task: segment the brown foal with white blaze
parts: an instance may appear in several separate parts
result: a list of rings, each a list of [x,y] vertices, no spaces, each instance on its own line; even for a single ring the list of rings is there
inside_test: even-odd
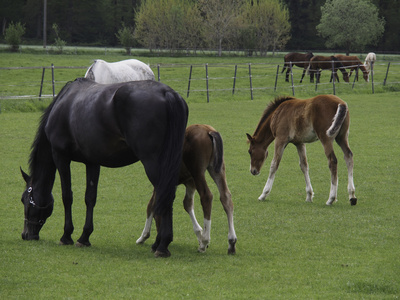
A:
[[[213,196],[206,182],[205,173],[207,170],[217,186],[220,194],[220,200],[227,215],[229,231],[228,234],[228,254],[235,254],[236,250],[235,246],[237,239],[234,227],[233,214],[234,209],[231,194],[227,185],[225,171],[225,167],[223,153],[223,143],[221,135],[212,126],[199,124],[189,126],[186,130],[185,134],[182,158],[183,162],[180,169],[179,184],[184,184],[186,188],[186,193],[183,201],[184,207],[192,220],[193,228],[199,243],[198,252],[205,252],[210,241],[211,219],[211,212]],[[155,193],[148,203],[146,223],[141,236],[135,243],[140,244],[150,237],[150,233],[154,211]],[[194,212],[194,197],[196,189],[199,193],[204,217],[204,230],[199,224],[196,219]],[[157,231],[159,221],[156,218]]]
[[[283,97],[277,98],[267,106],[253,135],[246,134],[250,143],[249,152],[251,159],[251,165],[250,170],[253,175],[258,175],[263,164],[268,155],[268,147],[275,139],[275,150],[268,179],[259,200],[264,200],[271,191],[275,175],[282,157],[284,150],[288,143],[292,143],[296,146],[300,160],[300,167],[305,177],[307,198],[306,202],[312,202],[313,192],[309,175],[305,143],[310,143],[319,139],[324,147],[325,154],[328,159],[331,176],[331,183],[330,194],[326,204],[330,205],[337,200],[337,188],[338,184],[337,167],[337,160],[333,148],[334,139],[343,151],[348,171],[348,192],[351,205],[356,205],[357,201],[353,179],[353,155],[348,143],[348,139],[350,119],[347,104],[339,98],[333,95],[321,95],[308,99],[298,99],[290,97]]]

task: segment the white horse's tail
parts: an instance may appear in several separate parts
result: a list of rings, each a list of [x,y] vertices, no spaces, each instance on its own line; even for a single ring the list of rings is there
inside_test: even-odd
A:
[[[328,136],[329,137],[333,137],[337,135],[347,115],[348,108],[346,104],[339,104],[335,115],[333,119],[332,123],[328,130],[326,132]]]

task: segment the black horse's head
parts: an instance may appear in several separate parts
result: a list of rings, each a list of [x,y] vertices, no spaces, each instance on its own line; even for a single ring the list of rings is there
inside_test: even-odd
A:
[[[22,193],[21,201],[24,206],[24,229],[22,233],[22,240],[39,240],[39,232],[49,216],[52,214],[54,202],[53,196],[51,194],[43,195],[40,191],[35,189],[32,183],[31,177],[21,170],[22,175],[26,183],[26,190]]]

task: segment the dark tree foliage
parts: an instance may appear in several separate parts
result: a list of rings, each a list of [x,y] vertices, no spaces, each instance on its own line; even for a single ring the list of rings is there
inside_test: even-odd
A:
[[[316,26],[319,24],[321,16],[321,11],[320,7],[324,4],[326,0],[284,0],[289,10],[289,21],[291,24],[291,38],[286,46],[287,49],[300,50],[306,50],[323,49],[325,48],[324,41],[321,37],[317,36]]]
[[[123,24],[130,27],[135,28],[135,10],[140,6],[141,0],[47,0],[47,36],[50,44],[55,38],[51,28],[51,24],[58,24],[60,31],[60,37],[70,45],[90,45],[113,46],[119,44],[116,34]],[[289,10],[289,20],[291,24],[291,38],[284,48],[290,50],[312,50],[325,48],[325,40],[317,34],[316,27],[319,23],[321,18],[321,6],[325,4],[326,0],[282,0],[287,6]],[[11,22],[20,22],[25,25],[26,31],[23,41],[36,43],[43,38],[43,0],[0,0],[0,11],[1,29],[0,42],[4,42],[4,31]],[[372,0],[379,10],[379,16],[385,19],[385,32],[376,46],[367,48],[371,51],[400,51],[400,19],[398,14],[400,10],[400,0]]]

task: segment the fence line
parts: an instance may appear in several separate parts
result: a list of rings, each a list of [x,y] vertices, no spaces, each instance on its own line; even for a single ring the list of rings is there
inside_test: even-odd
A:
[[[248,90],[252,101],[254,97],[253,91],[270,90],[277,91],[278,79],[281,76],[279,64],[273,63],[245,63],[231,64],[221,63],[209,64],[205,64],[158,64],[156,65],[158,76],[158,80],[161,81],[161,73],[164,72],[168,74],[168,69],[179,68],[190,68],[188,79],[176,78],[169,78],[165,77],[167,82],[187,82],[187,88],[180,88],[179,93],[185,92],[189,98],[190,92],[206,92],[207,96],[207,102],[210,102],[210,92],[219,92],[232,91],[232,96],[238,91]],[[40,84],[40,88],[38,96],[31,95],[9,96],[0,95],[0,99],[39,98],[55,97],[55,85],[59,83],[55,79],[55,70],[64,69],[87,69],[86,66],[52,66],[22,67],[0,67],[0,72],[4,70],[19,70],[42,69],[42,74]],[[43,89],[45,70],[52,70],[52,78],[51,83],[53,95],[42,94]],[[332,84],[328,83],[321,83],[315,84],[315,91],[327,91],[331,90],[334,95],[336,92],[336,83],[334,78]],[[293,95],[295,95],[295,90],[306,85],[303,84],[299,85],[295,84],[292,63],[290,63],[290,71],[291,79],[290,86],[285,86],[285,88],[290,88]],[[210,82],[223,81],[231,81],[232,88],[210,88]],[[209,72],[224,68],[224,69],[232,67],[232,72],[233,76],[227,76],[226,72],[221,76],[216,75],[211,77]],[[274,77],[275,85],[267,85],[255,86],[255,81],[259,81],[268,77]],[[400,63],[388,62],[383,82],[384,87],[388,82],[390,67],[399,66]],[[206,81],[206,85],[205,89],[199,88],[193,88],[192,84],[196,81]],[[204,73],[198,77],[193,76],[194,68],[205,68]],[[371,70],[370,82],[373,94],[375,92],[374,88],[375,84],[374,73],[374,69]],[[34,80],[20,84],[6,85],[9,86],[28,86],[36,86]],[[244,82],[247,78],[249,86],[244,88],[236,85],[240,82]],[[355,65],[356,69],[356,75],[358,75],[358,69],[359,65]],[[255,73],[254,70],[258,71],[263,70],[262,74]],[[354,88],[356,77],[355,75],[353,82],[352,88]],[[247,72],[243,74],[238,75],[239,72]],[[327,85],[333,86],[327,89]],[[0,84],[0,88],[5,85]],[[59,81],[64,84],[67,82]],[[298,70],[303,70],[299,67]]]

